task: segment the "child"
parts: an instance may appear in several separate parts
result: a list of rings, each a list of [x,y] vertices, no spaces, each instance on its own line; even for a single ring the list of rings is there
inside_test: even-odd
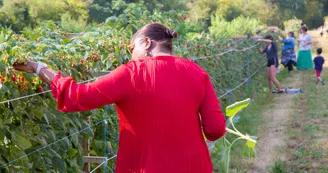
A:
[[[323,68],[324,61],[325,61],[323,57],[321,56],[322,50],[322,48],[318,48],[317,51],[317,57],[315,57],[313,61],[314,61],[315,66],[316,76],[317,79],[316,84],[318,84],[319,80],[323,86],[325,84],[321,78],[321,76],[320,75]]]

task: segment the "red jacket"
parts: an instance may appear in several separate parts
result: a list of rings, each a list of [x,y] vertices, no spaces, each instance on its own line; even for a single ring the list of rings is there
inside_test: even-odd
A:
[[[78,84],[70,77],[64,77],[59,74],[53,80],[51,86],[52,92],[58,103],[58,110],[67,112],[91,110],[109,104],[115,103],[119,114],[120,134],[119,148],[117,159],[116,173],[213,173],[213,168],[208,150],[202,134],[202,128],[208,140],[216,140],[225,134],[225,120],[213,87],[207,73],[196,64],[186,59],[170,56],[161,56],[131,61],[127,64],[119,67],[106,76],[92,83],[86,84]]]

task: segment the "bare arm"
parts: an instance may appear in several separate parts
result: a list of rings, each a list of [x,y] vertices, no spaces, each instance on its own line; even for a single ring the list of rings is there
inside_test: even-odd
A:
[[[57,74],[56,72],[48,68],[42,68],[39,73],[39,76],[42,80],[43,81],[49,85],[51,84],[51,82],[53,79]],[[28,60],[27,65],[14,65],[14,69],[21,71],[27,72],[30,73],[35,73],[37,68],[38,64],[37,62],[29,61]]]
[[[272,43],[272,40],[268,39],[258,39],[257,41],[259,42]]]
[[[263,53],[263,49],[259,47],[258,49],[261,54]]]

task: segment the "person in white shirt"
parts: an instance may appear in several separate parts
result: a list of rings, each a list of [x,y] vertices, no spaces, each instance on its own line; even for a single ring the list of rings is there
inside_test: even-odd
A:
[[[310,35],[307,33],[308,29],[305,25],[301,29],[301,34],[299,38],[299,40],[297,40],[300,45],[299,44],[299,49],[297,61],[297,68],[298,70],[302,70],[313,69],[312,57],[311,50],[312,39]]]

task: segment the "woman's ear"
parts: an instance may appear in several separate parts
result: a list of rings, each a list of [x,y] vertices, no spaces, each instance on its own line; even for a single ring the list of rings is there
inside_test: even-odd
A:
[[[148,37],[146,37],[144,41],[145,43],[145,48],[148,49],[151,47],[152,43],[151,39]]]

